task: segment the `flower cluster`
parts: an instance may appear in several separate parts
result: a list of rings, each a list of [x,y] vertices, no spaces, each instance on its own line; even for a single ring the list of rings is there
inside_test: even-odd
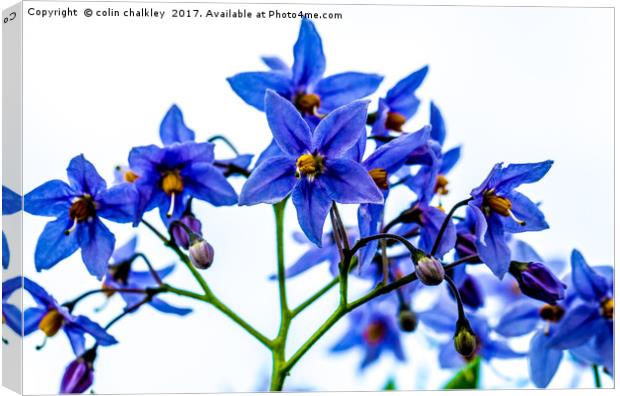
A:
[[[270,389],[281,390],[288,373],[313,344],[339,320],[347,315],[351,325],[330,351],[341,353],[357,347],[363,351],[359,371],[366,370],[387,353],[400,362],[413,358],[414,351],[407,351],[403,338],[423,334],[438,351],[439,365],[447,369],[468,367],[469,362],[491,364],[494,359],[528,359],[532,384],[547,387],[567,353],[580,363],[613,372],[613,334],[614,308],[612,267],[589,267],[579,250],[572,253],[570,272],[542,258],[516,235],[549,229],[542,207],[519,190],[522,185],[540,182],[552,168],[553,161],[495,165],[481,182],[448,210],[444,203],[452,198],[448,175],[460,158],[462,147],[444,148],[448,131],[441,110],[432,100],[426,110],[417,92],[430,71],[427,65],[416,69],[393,86],[374,104],[368,97],[379,89],[383,76],[351,71],[325,77],[326,63],[322,40],[313,22],[303,18],[294,50],[292,67],[276,56],[263,57],[268,71],[242,72],[228,78],[229,85],[242,101],[264,113],[272,139],[253,164],[253,154],[240,154],[226,137],[218,135],[201,142],[186,124],[179,106],[171,106],[160,125],[160,143],[130,148],[126,165],[117,167],[115,180],[110,186],[83,154],[70,159],[65,180],[47,181],[25,195],[23,208],[28,214],[52,218],[40,232],[34,254],[35,267],[38,272],[53,268],[79,250],[86,269],[101,284],[62,304],[31,279],[16,277],[3,284],[3,322],[16,333],[26,336],[40,330],[47,339],[64,330],[76,358],[68,364],[60,385],[61,393],[85,393],[94,383],[94,366],[101,348],[117,343],[110,327],[147,305],[162,313],[183,316],[192,313],[192,308],[173,305],[165,296],[169,293],[211,305],[244,329],[272,352],[274,367]],[[279,281],[281,326],[275,339],[263,335],[219,300],[201,273],[215,263],[215,249],[203,233],[203,222],[192,209],[197,200],[216,206],[273,204],[276,216],[278,267],[271,279]],[[168,283],[177,263],[156,269],[147,252],[138,250],[137,236],[120,246],[108,225],[110,221],[154,233],[196,280],[201,292],[180,289]],[[341,291],[338,307],[297,352],[287,358],[284,348],[292,319],[337,285]],[[326,262],[332,281],[296,308],[287,306],[286,280]],[[75,311],[81,301],[92,295],[123,299],[125,309],[104,326]],[[293,238],[308,249],[298,260],[287,267],[283,254],[283,214],[289,197],[295,208],[300,229]],[[386,204],[401,189],[413,197],[394,218],[387,217]],[[3,186],[3,216],[21,210],[21,197]],[[10,297],[22,287],[36,303],[25,310],[23,319]],[[357,219],[349,223],[341,216],[338,205],[356,205]],[[350,280],[370,286],[365,295],[353,296],[347,288]],[[215,146],[221,143],[234,153],[230,158],[216,158]],[[512,339],[530,336],[530,350],[519,350]],[[158,208],[161,224],[151,224],[144,216]],[[237,192],[229,179],[240,176],[248,179]],[[420,308],[420,293],[432,296],[430,307]],[[3,267],[8,265],[8,247],[3,233]],[[412,117],[425,122],[423,128],[410,128]],[[135,269],[139,262],[147,268]]]

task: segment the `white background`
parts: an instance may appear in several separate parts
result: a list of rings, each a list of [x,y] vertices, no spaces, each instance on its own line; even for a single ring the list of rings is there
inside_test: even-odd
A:
[[[481,181],[495,162],[526,162],[552,159],[557,162],[542,183],[521,189],[542,204],[552,229],[526,237],[545,257],[567,257],[572,247],[580,248],[591,263],[613,262],[612,222],[613,100],[613,13],[605,9],[394,7],[336,7],[332,9],[346,15],[343,21],[317,21],[327,58],[327,75],[350,70],[377,72],[386,76],[378,96],[411,71],[430,63],[431,70],[419,93],[422,98],[435,100],[444,112],[448,130],[447,146],[463,144],[463,159],[450,177],[452,194],[445,204],[456,202]],[[24,187],[26,192],[51,178],[65,178],[64,170],[71,157],[83,152],[110,182],[113,166],[125,162],[130,147],[158,142],[158,124],[171,103],[178,103],[201,141],[214,134],[227,134],[243,152],[258,153],[270,139],[263,114],[247,106],[230,90],[225,78],[238,72],[261,69],[260,54],[278,54],[290,62],[300,20],[256,21],[143,20],[78,18],[73,20],[26,20],[24,62]],[[255,390],[268,380],[270,357],[261,346],[216,311],[187,301],[173,301],[194,306],[195,314],[181,319],[145,310],[115,327],[113,333],[122,343],[100,351],[94,389],[99,393],[245,391]],[[265,278],[275,270],[272,214],[269,206],[215,209],[205,204],[197,206],[209,241],[215,246],[217,260],[205,276],[218,296],[263,332],[274,335],[278,324],[276,286]],[[361,354],[330,355],[326,350],[348,328],[345,319],[300,362],[289,379],[290,387],[337,390],[378,390],[394,372],[400,387],[437,388],[451,373],[437,373],[435,353],[423,354],[425,336],[406,337],[409,365],[397,365],[389,356],[360,376],[356,371]],[[42,338],[39,333],[26,340],[24,380],[26,393],[54,393],[71,352],[62,334],[50,340],[42,352],[33,351]],[[26,253],[25,273],[65,300],[98,285],[75,256],[48,272],[36,274]],[[337,300],[333,294],[293,325],[289,351],[304,341]],[[298,302],[329,279],[324,265],[289,284],[292,303]],[[156,265],[165,265],[175,259],[141,228],[141,249],[149,253]],[[25,216],[25,252],[31,252],[46,219]],[[175,285],[194,288],[192,280],[181,267],[169,280]],[[524,361],[512,361],[506,366],[517,380],[527,378]],[[552,386],[571,386],[572,367],[567,364]],[[413,195],[404,193],[389,204],[392,214],[402,210]],[[304,251],[289,240],[286,262],[291,263]],[[121,243],[132,235],[127,226],[111,225]],[[417,118],[409,124],[411,131],[427,120],[427,100]],[[489,373],[489,386],[510,386],[506,382]],[[112,303],[100,321],[105,322],[121,305]],[[286,222],[289,230],[297,228],[292,206]],[[102,301],[95,299],[81,307],[88,313]],[[302,10],[317,10],[325,7],[303,6]],[[348,208],[346,215],[351,220],[355,208]],[[582,386],[592,385],[588,375]]]

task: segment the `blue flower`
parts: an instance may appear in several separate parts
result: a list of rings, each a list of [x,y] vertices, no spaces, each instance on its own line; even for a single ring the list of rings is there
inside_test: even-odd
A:
[[[385,351],[390,351],[398,361],[404,361],[405,358],[400,337],[400,333],[395,315],[384,312],[375,304],[370,304],[353,311],[350,315],[350,327],[346,334],[331,349],[332,352],[341,352],[356,347],[362,348],[364,352],[364,357],[360,365],[360,370],[362,370],[378,360]]]
[[[321,39],[313,23],[310,19],[303,18],[301,24],[298,38],[294,48],[294,61],[291,70],[279,58],[271,57],[264,57],[263,61],[270,67],[271,71],[259,72],[243,72],[227,79],[231,87],[246,103],[261,111],[265,110],[264,98],[266,90],[273,90],[294,104],[298,110],[313,121],[318,121],[316,115],[324,115],[357,99],[363,98],[375,92],[384,77],[374,74],[368,74],[356,72],[346,72],[323,78],[326,63]]]
[[[108,271],[103,282],[103,287],[110,291],[106,296],[111,297],[114,293],[114,289],[121,289],[144,290],[151,288],[155,288],[159,286],[151,271],[139,271],[133,270],[132,265],[135,259],[137,258],[136,253],[137,237],[134,237],[125,244],[116,250],[112,256]],[[161,312],[179,315],[187,315],[193,311],[189,308],[179,308],[171,305],[154,295],[149,302],[151,306]],[[137,293],[119,292],[126,304],[127,309],[134,307],[144,299],[144,295]],[[175,265],[173,264],[155,272],[161,281],[174,271]]]
[[[500,280],[509,269],[510,259],[510,252],[506,240],[506,233],[513,233],[544,230],[549,227],[543,214],[535,203],[514,189],[522,184],[535,182],[541,179],[550,169],[553,161],[545,161],[540,163],[524,164],[511,164],[503,168],[501,163],[496,164],[482,184],[471,192],[472,199],[468,205],[473,211],[475,222],[476,245],[480,258]]]
[[[267,117],[274,139],[283,153],[263,162],[254,170],[244,186],[240,195],[240,205],[253,205],[259,203],[277,203],[292,193],[292,198],[302,230],[311,241],[321,247],[324,222],[333,201],[346,204],[367,203],[383,203],[383,195],[365,169],[357,162],[342,157],[361,137],[365,130],[365,121],[367,113],[367,102],[358,101],[342,107],[332,112],[320,122],[313,134],[308,125],[291,103],[272,91],[268,91],[265,98]]]
[[[577,349],[577,354],[587,355],[591,359],[593,364],[602,365],[613,371],[613,331],[614,311],[613,288],[613,267],[590,267],[579,251],[573,250],[571,257],[571,281],[569,290],[572,295],[567,297],[570,302],[570,306],[555,333],[549,340],[549,347],[563,349]]]
[[[174,143],[162,148],[152,145],[133,148],[129,155],[129,168],[139,176],[133,183],[138,191],[140,197],[134,224],[138,224],[144,213],[158,207],[161,217],[165,224],[180,218],[185,210],[188,200],[192,197],[208,202],[215,206],[233,205],[237,203],[237,194],[221,172],[214,165],[214,145],[210,143],[196,143],[192,141],[186,141],[182,143]]]
[[[106,330],[85,316],[81,315],[75,316],[66,307],[61,305],[39,285],[27,278],[24,278],[24,289],[29,292],[37,304],[36,307],[29,308],[24,311],[24,335],[28,335],[38,329],[42,331],[48,338],[56,335],[62,328],[68,337],[74,353],[79,356],[85,351],[85,334],[91,335],[99,345],[106,346],[116,344],[117,340],[112,336],[108,334]]]
[[[22,287],[23,277],[18,277],[12,278],[2,283],[2,323],[5,324],[18,335],[22,335],[22,316],[21,309],[10,303],[9,302],[10,297],[14,292]]]
[[[398,171],[405,163],[410,153],[428,141],[430,134],[430,127],[425,127],[414,133],[407,133],[380,147],[361,163],[382,191],[386,200],[389,192],[389,176]],[[376,234],[380,231],[383,222],[384,204],[361,204],[358,210],[358,221],[361,238]],[[367,246],[360,250],[360,269],[365,268],[370,262],[377,251],[378,241],[372,241]],[[364,136],[355,148],[353,156],[355,160],[360,161],[365,149],[362,145],[366,140]]]
[[[81,248],[82,258],[89,272],[100,279],[107,271],[107,263],[114,249],[115,237],[101,220],[102,218],[121,223],[131,222],[134,218],[137,195],[131,185],[123,184],[107,188],[106,182],[97,172],[94,166],[81,155],[72,159],[67,169],[69,184],[59,180],[52,180],[38,187],[24,197],[25,212],[36,215],[57,217],[55,221],[48,222],[38,240],[35,252],[35,264],[38,271],[49,269]]]
[[[378,110],[374,115],[375,119],[372,125],[372,129],[371,134],[377,136],[386,136],[390,130],[398,132],[402,132],[402,126],[416,113],[421,101],[415,96],[415,92],[422,83],[428,72],[428,65],[424,67],[412,73],[398,82],[395,86],[388,91],[385,97],[379,99]]]
[[[21,196],[3,185],[2,188],[2,216],[9,215],[19,212],[22,208],[22,200]],[[2,233],[2,265],[4,269],[8,268],[10,260],[10,251],[8,246],[8,242],[4,230]]]

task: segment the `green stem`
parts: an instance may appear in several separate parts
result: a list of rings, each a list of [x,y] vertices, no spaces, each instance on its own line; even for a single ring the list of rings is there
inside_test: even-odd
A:
[[[444,233],[453,215],[457,209],[468,204],[468,203],[474,199],[470,197],[470,198],[461,201],[454,205],[448,213],[443,222],[436,238],[430,254],[432,256],[434,256],[439,248]]]
[[[602,388],[601,375],[600,377],[599,369],[597,365],[592,365],[594,378],[595,386],[597,388]]]
[[[336,277],[314,294],[291,311],[291,317],[294,318],[309,306],[319,299],[336,285],[339,283],[339,279],[340,278]]]

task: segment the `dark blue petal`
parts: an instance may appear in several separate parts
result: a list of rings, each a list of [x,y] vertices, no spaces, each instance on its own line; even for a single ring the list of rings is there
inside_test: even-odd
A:
[[[276,203],[282,200],[290,193],[297,182],[295,175],[295,162],[289,157],[272,157],[267,159],[254,169],[244,186],[240,194],[239,205],[253,205],[259,203]]]
[[[445,125],[444,120],[438,107],[432,101],[430,104],[430,122],[432,127],[431,138],[438,142],[441,146],[444,143],[446,135]]]
[[[115,250],[111,258],[111,262],[114,264],[120,264],[131,259],[134,255],[136,251],[137,242],[139,237],[135,236],[130,239],[130,240],[120,247]]]
[[[163,313],[172,314],[182,316],[184,316],[192,312],[192,308],[182,308],[171,305],[164,301],[159,298],[155,297],[150,303],[151,306],[157,310]]]
[[[197,143],[189,141],[188,142],[180,143],[165,147],[163,150],[164,155],[160,163],[156,164],[156,171],[163,166],[169,169],[180,168],[190,163],[193,164],[213,164],[214,160],[214,153],[215,145],[210,142],[205,142]]]
[[[206,201],[215,206],[228,206],[236,204],[238,200],[236,192],[227,180],[218,169],[211,165],[202,163],[190,165],[181,172],[183,178],[186,190],[195,198]]]
[[[8,215],[16,213],[21,210],[22,206],[22,200],[21,196],[13,191],[7,187],[3,185],[2,188],[2,215]]]
[[[36,331],[42,318],[44,317],[47,312],[47,310],[43,308],[29,308],[24,311],[24,337]]]
[[[568,311],[557,325],[556,330],[549,340],[549,347],[560,349],[567,349],[576,347],[581,345],[588,341],[595,333],[597,327],[604,324],[604,320],[600,315],[598,305],[588,304],[579,304],[568,310]]]
[[[75,232],[78,234],[78,240],[82,255],[82,259],[91,275],[96,276],[99,280],[106,274],[109,260],[113,253],[115,241],[115,237],[103,223],[98,218],[91,222],[80,224]]]
[[[487,220],[484,215],[475,201],[469,203],[467,209],[467,214],[466,219],[472,219],[474,228],[475,235],[478,240],[483,240],[488,228]]]
[[[134,185],[129,183],[123,183],[112,187],[100,193],[97,199],[98,208],[97,209],[97,215],[106,219],[121,223],[126,223],[134,221],[136,216],[136,209],[139,202],[139,195]]]
[[[580,297],[586,301],[600,301],[608,293],[608,286],[604,277],[596,272],[588,265],[580,251],[574,249],[571,254],[572,282],[573,286],[576,290]]]
[[[296,158],[303,154],[311,151],[311,132],[309,127],[295,107],[288,101],[273,91],[269,90],[265,96],[265,109],[268,122],[274,138],[280,149],[288,155]]]
[[[390,174],[399,169],[405,162],[409,154],[427,141],[430,134],[430,127],[427,126],[414,133],[404,134],[388,143],[383,145],[372,153],[362,164],[369,170],[377,168],[383,168]]]
[[[298,220],[301,227],[308,239],[318,246],[322,246],[322,237],[325,220],[332,204],[332,200],[329,196],[325,188],[319,180],[309,181],[304,177],[295,187],[292,194],[292,200],[296,208]]]
[[[7,269],[9,265],[10,261],[10,252],[7,239],[5,234],[3,230],[2,235],[2,265],[4,269]]]
[[[334,201],[345,204],[370,203],[381,204],[384,200],[383,195],[366,170],[360,164],[350,160],[342,159],[326,159],[324,173],[319,176],[329,195]]]
[[[386,123],[389,111],[389,107],[385,100],[381,98],[378,104],[378,109],[376,113],[376,117],[375,121],[372,126],[371,135],[376,136],[384,136],[388,135],[388,131],[386,127]]]
[[[61,180],[51,180],[38,187],[29,193],[24,198],[24,203],[25,211],[33,215],[48,216],[60,216],[68,213],[74,193],[70,186]]]
[[[529,301],[521,301],[514,305],[503,314],[495,330],[499,334],[508,337],[515,337],[527,334],[535,330],[540,320],[539,309],[540,311],[540,305]]]
[[[53,305],[55,305],[55,301],[42,287],[33,281],[28,278],[24,278],[24,289],[30,293],[31,295],[39,305],[46,307]]]
[[[360,237],[367,237],[375,234],[379,232],[379,228],[383,217],[383,205],[371,204],[361,204],[358,209],[358,221]],[[365,270],[371,263],[377,251],[378,245],[378,240],[373,240],[360,250],[359,259],[359,267],[360,271]]]
[[[280,149],[278,145],[274,139],[272,139],[268,147],[264,150],[261,153],[255,164],[255,169],[266,160],[272,157],[286,156],[286,154]]]
[[[169,145],[175,143],[179,143],[187,141],[195,141],[195,133],[185,125],[182,113],[177,105],[172,105],[166,114],[160,126],[160,137],[164,145]]]
[[[460,158],[461,152],[461,147],[457,146],[449,150],[443,154],[440,169],[440,173],[445,175],[453,168]]]
[[[61,217],[53,221],[47,223],[38,240],[35,251],[35,266],[38,272],[44,269],[49,269],[62,260],[72,255],[79,248],[76,231],[72,232],[67,236],[64,232],[72,227],[73,222],[68,217],[68,212],[66,217]]]
[[[98,193],[106,189],[106,182],[99,174],[92,163],[85,159],[84,155],[79,155],[72,159],[67,169],[67,173],[70,183],[70,184],[74,191],[89,194],[95,198],[98,194]]]
[[[291,89],[291,81],[290,77],[282,73],[276,72],[243,72],[227,79],[234,92],[243,100],[248,104],[261,111],[265,111],[265,91],[272,90],[285,97],[290,98],[292,94]]]
[[[140,182],[143,177],[149,177],[150,175],[143,173],[153,172],[162,161],[165,154],[165,151],[161,148],[154,145],[145,146],[135,147],[130,151],[128,160],[130,168],[141,177],[137,180]]]
[[[290,67],[280,58],[276,56],[262,56],[261,59],[265,65],[274,71],[278,71],[285,72],[289,74],[292,73]]]
[[[80,327],[72,323],[68,323],[64,325],[64,330],[68,338],[69,338],[70,344],[75,355],[79,356],[85,352],[85,341],[84,330]]]
[[[352,348],[363,343],[361,336],[356,332],[352,331],[348,331],[330,350],[333,352],[339,352],[347,350]]]
[[[13,305],[9,304],[2,304],[2,312],[3,322],[12,330],[17,334],[20,335],[22,334],[22,314],[20,309]]]
[[[23,279],[21,276],[18,276],[7,280],[2,283],[2,300],[4,301],[8,299],[12,293],[21,288],[22,287]]]
[[[525,357],[527,355],[526,353],[514,351],[507,343],[505,340],[492,339],[488,337],[482,341],[482,350],[480,354],[489,360],[494,358],[503,359],[512,359]]]
[[[386,98],[390,107],[399,106],[399,101],[404,99],[405,100],[412,96],[422,83],[428,72],[428,66],[425,66],[420,69],[412,73],[398,82],[395,86],[388,91]],[[402,114],[408,118],[410,115]]]
[[[101,346],[106,346],[114,344],[118,342],[114,337],[107,333],[107,331],[99,325],[88,318],[84,316],[80,315],[75,319],[75,325],[82,329],[85,332],[93,336]]]
[[[323,52],[322,41],[313,23],[307,18],[302,19],[298,39],[294,46],[294,61],[292,69],[293,75],[293,83],[295,87],[304,91],[306,87],[311,86],[321,78],[325,70],[325,57]]]
[[[423,208],[421,230],[419,244],[419,248],[429,254],[431,251],[436,239],[439,235],[439,231],[446,217],[445,213],[437,208],[432,206],[427,206]],[[456,229],[453,222],[450,220],[447,225],[436,253],[437,257],[441,257],[448,252],[453,249],[456,243]]]
[[[550,348],[548,344],[549,337],[542,332],[537,332],[532,339],[530,344],[529,361],[529,370],[532,381],[538,388],[546,388],[554,376],[564,355],[562,350]]]
[[[136,285],[139,287],[147,287],[156,285],[156,281],[150,271],[135,271],[131,270],[128,277],[128,282]],[[163,280],[173,272],[175,268],[175,264],[172,264],[156,271],[157,275]]]
[[[355,72],[347,72],[327,77],[319,81],[313,91],[320,97],[320,105],[319,112],[325,114],[354,101],[365,97],[375,92],[383,79],[381,75]]]
[[[501,279],[505,275],[509,268],[510,262],[510,250],[507,245],[504,233],[504,227],[499,215],[493,214],[486,218],[488,227],[483,241],[477,240],[476,245],[480,257],[485,264],[490,268],[494,275]]]
[[[329,261],[332,257],[336,247],[332,245],[333,246],[325,246],[321,248],[312,248],[305,253],[292,265],[286,269],[285,276],[290,278],[300,274],[313,267],[324,262]]]
[[[511,164],[501,170],[501,174],[497,182],[496,189],[498,194],[506,194],[522,184],[532,183],[537,181],[544,177],[551,167],[554,162],[550,160],[539,162],[540,163],[517,164]]]
[[[343,106],[332,112],[320,122],[312,136],[312,148],[325,156],[333,158],[337,158],[355,145],[366,131],[365,126],[366,125],[368,101],[357,101],[350,104]]]
[[[496,163],[483,182],[478,187],[474,188],[471,192],[471,196],[475,198],[479,197],[488,189],[495,188],[497,181],[501,175],[502,167],[502,163]]]
[[[170,214],[170,210],[172,203],[172,197],[164,193],[165,199],[161,199],[159,202],[159,209],[160,217],[164,225],[169,228],[172,221],[179,220],[181,219],[186,208],[189,197],[189,190],[186,183],[185,191],[180,194],[175,194],[174,199],[174,205]]]
[[[524,195],[514,190],[513,192],[505,196],[512,202],[512,207],[511,209],[515,217],[521,221],[525,221],[524,225],[519,224],[510,216],[501,218],[504,224],[504,229],[508,232],[516,233],[530,231],[538,231],[550,228],[546,221],[544,215],[540,210],[537,205]]]
[[[383,345],[379,344],[380,345],[371,345],[367,346],[365,355],[360,365],[360,370],[362,370],[374,363],[378,360],[381,354]]]

